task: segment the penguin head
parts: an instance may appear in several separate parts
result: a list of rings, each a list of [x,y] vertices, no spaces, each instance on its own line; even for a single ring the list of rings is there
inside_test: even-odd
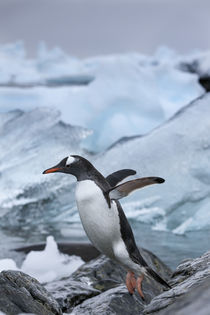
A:
[[[82,157],[77,155],[71,155],[63,159],[56,165],[50,168],[46,169],[43,173],[44,174],[54,173],[57,172],[70,174],[75,176],[78,180],[85,179],[89,178],[90,171],[94,168],[92,164],[89,161]]]

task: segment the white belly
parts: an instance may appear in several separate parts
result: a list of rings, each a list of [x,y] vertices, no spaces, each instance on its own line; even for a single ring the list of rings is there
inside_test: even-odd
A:
[[[111,208],[109,208],[107,203],[101,190],[93,181],[89,180],[78,182],[76,190],[76,201],[82,224],[87,235],[95,247],[100,251],[111,258],[115,258],[114,253],[114,244],[118,243],[121,239],[120,228],[119,223],[119,219],[117,207],[113,200],[111,204]]]
[[[101,252],[111,258],[116,260],[122,264],[127,269],[139,272],[140,270],[140,266],[134,263],[130,258],[125,245],[124,241],[122,239],[120,229],[120,221],[117,206],[114,200],[111,203],[111,208],[109,208],[106,200],[101,190],[93,181],[89,180],[85,180],[77,183],[76,192],[76,200],[79,213],[84,229],[88,237],[95,247]]]

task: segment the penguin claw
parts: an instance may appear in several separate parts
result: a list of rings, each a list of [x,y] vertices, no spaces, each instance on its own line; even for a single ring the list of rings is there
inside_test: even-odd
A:
[[[145,299],[144,295],[142,291],[142,282],[144,278],[144,277],[143,273],[141,276],[137,278],[137,290],[143,301],[145,301]]]
[[[134,273],[130,271],[129,270],[126,276],[126,284],[129,294],[132,296],[135,290],[136,286],[136,281]]]
[[[143,274],[137,278],[137,280],[136,281],[135,275],[132,271],[128,271],[128,272],[126,276],[126,284],[128,291],[131,296],[134,294],[135,289],[137,289],[138,292],[143,301],[145,301],[145,298],[142,289],[142,282],[144,278],[144,274]]]

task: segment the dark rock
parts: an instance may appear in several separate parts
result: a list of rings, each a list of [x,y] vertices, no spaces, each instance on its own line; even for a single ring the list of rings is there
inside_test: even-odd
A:
[[[118,265],[114,262],[104,256],[99,256],[99,257],[83,265],[69,277],[56,281],[50,283],[45,285],[45,288],[52,294],[59,304],[63,312],[69,312],[73,310],[71,309],[85,300],[100,294],[100,293],[116,286],[122,283],[125,276],[125,272],[122,267]]]
[[[118,314],[124,314],[128,315],[132,314],[143,314],[142,312],[144,308],[144,302],[136,295],[131,296],[128,292],[124,285],[120,285],[117,287],[104,292],[97,296],[87,300],[80,305],[74,308],[73,314],[87,314],[96,315],[101,314],[105,315]]]
[[[71,275],[71,279],[73,279],[77,281],[81,281],[84,283],[90,284],[90,282],[93,287],[96,287],[99,282],[101,286],[101,282],[107,283],[107,281],[113,281],[113,283],[118,284],[122,283],[124,281],[125,275],[125,271],[122,266],[121,266],[114,261],[111,260],[105,256],[102,255],[95,259],[94,259],[87,263],[83,265]],[[105,287],[100,291],[106,291],[106,287]]]
[[[199,78],[198,79],[199,84],[204,88],[206,92],[209,92],[210,90],[210,80],[209,69],[205,69],[208,71],[204,72],[201,66],[202,62],[199,61],[201,60],[195,60],[189,63],[180,63],[178,67],[179,69],[183,71],[197,74]]]
[[[178,315],[193,314],[205,315],[209,314],[210,304],[209,296],[210,294],[210,251],[198,258],[185,260],[181,263],[172,275],[170,269],[166,266],[154,255],[149,251],[141,249],[142,254],[150,266],[165,279],[170,278],[171,289],[167,291],[163,291],[163,287],[153,279],[146,277],[143,282],[143,290],[145,297],[144,302],[136,292],[132,297],[128,292],[124,282],[126,271],[119,265],[115,262],[102,255],[88,262],[83,265],[69,277],[46,284],[46,289],[51,292],[54,298],[34,279],[18,271],[5,271],[0,274],[0,310],[4,312],[8,315],[13,315],[21,313],[29,313],[41,315],[62,314],[55,300],[56,299],[60,306],[63,312],[68,313],[73,311],[73,314],[129,314],[150,314],[165,315],[169,314]]]
[[[210,76],[203,76],[199,78],[199,82],[205,90],[207,92],[209,92],[210,90]]]
[[[146,249],[141,249],[141,253],[150,267],[158,273],[162,278],[167,280],[168,279],[171,277],[172,273],[171,269],[164,263],[155,255],[153,253]]]
[[[172,309],[175,311],[177,304],[177,311],[180,311],[180,307],[183,306],[183,311],[188,301],[193,301],[194,292],[199,292],[199,296],[202,292],[204,301],[206,297],[205,293],[202,288],[206,286],[205,281],[210,281],[210,252],[208,252],[201,257],[194,259],[190,259],[185,261],[179,265],[174,273],[170,282],[172,286],[172,289],[157,296],[152,300],[150,304],[145,307],[144,314],[149,314],[153,313],[162,314],[177,314],[174,312],[170,313],[169,310]],[[196,303],[196,307],[201,306],[205,315],[207,308],[209,312],[208,306],[203,301],[203,305],[197,304]],[[198,314],[196,311],[189,313],[192,314]],[[173,307],[169,306],[173,303]]]
[[[153,279],[146,277],[143,282],[143,290],[145,297],[144,302],[136,292],[132,297],[128,292],[124,282],[126,271],[119,265],[115,262],[102,255],[88,262],[83,265],[69,277],[46,284],[46,289],[52,293],[53,297],[34,279],[20,272],[14,271],[5,271],[0,274],[0,310],[4,312],[8,315],[13,315],[21,313],[29,313],[41,315],[62,314],[57,303],[54,299],[55,298],[59,304],[63,312],[68,313],[73,311],[73,314],[110,314],[150,314],[165,315],[169,314],[178,315],[184,315],[189,313],[191,315],[209,315],[210,303],[209,297],[210,293],[210,251],[197,259],[188,259],[182,262],[172,274],[169,268],[165,265],[154,255],[149,251],[141,249],[142,254],[150,266],[166,280],[170,278],[169,282],[173,288],[165,292],[163,287]]]
[[[206,273],[209,274],[210,270],[210,252],[207,252],[203,255],[195,259],[188,259],[184,261],[178,266],[173,274],[172,273],[173,284],[178,284],[184,280],[188,279],[188,281],[191,280],[191,282],[194,278],[199,280],[203,280],[204,276],[205,278]]]
[[[0,310],[8,315],[15,315],[21,313],[34,313],[38,315],[61,315],[62,313],[57,302],[56,301],[37,280],[19,271],[4,271],[0,273]]]
[[[90,285],[88,285],[79,281],[75,281],[68,278],[66,278],[46,284],[45,287],[47,291],[52,292],[53,295],[59,304],[63,312],[69,312],[77,305],[81,303],[85,300],[95,296],[99,294],[100,292],[101,291],[95,289]]]
[[[101,255],[101,256],[83,265],[76,271],[72,274],[71,279],[82,281],[87,283],[91,283],[93,287],[102,291],[105,291],[111,287],[115,287],[118,284],[124,283],[125,281],[126,272],[124,268],[117,263],[118,262],[113,261],[106,257]],[[150,252],[144,249],[141,249],[141,252],[145,259],[151,267],[165,279],[167,279],[171,276],[172,272],[159,258]]]
[[[177,315],[184,315],[188,314],[192,315],[194,314],[205,315],[209,315],[210,313],[210,278],[208,275],[208,277],[202,284],[197,287],[194,287],[187,293],[182,297],[174,301],[174,303],[168,307],[166,309],[156,313],[154,314],[166,315],[170,314]]]
[[[118,314],[122,314],[123,307],[123,303],[128,304],[132,303],[132,309],[138,309],[138,313],[142,310],[144,304],[138,294],[136,293],[132,300],[125,286],[125,282],[126,270],[117,263],[102,255],[83,265],[68,278],[59,280],[46,285],[46,289],[50,291],[56,299],[64,312],[71,312],[73,307],[80,304],[82,312],[85,308],[86,302],[88,310],[94,305],[99,304],[98,308],[104,299],[103,305],[104,309],[109,303],[109,309],[113,308],[113,312],[108,314],[114,313],[117,306],[119,297],[122,302],[122,305],[117,307],[122,311]],[[144,250],[140,250],[148,262],[160,275],[166,279],[171,275],[170,269],[166,266],[154,255],[148,251]],[[145,278],[143,284],[143,288],[145,295],[145,299],[147,303],[155,296],[163,291],[163,287],[153,279]],[[134,301],[138,301],[138,303],[133,306]],[[106,292],[106,295],[101,293]],[[95,312],[93,309],[91,312]]]

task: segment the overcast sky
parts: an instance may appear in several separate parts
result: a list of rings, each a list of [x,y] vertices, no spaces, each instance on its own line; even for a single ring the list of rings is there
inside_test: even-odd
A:
[[[210,0],[0,0],[0,44],[11,42],[16,40],[23,39],[30,55],[34,55],[38,44],[41,40],[45,40],[50,47],[59,46],[69,53],[81,57],[102,54],[116,53],[136,51],[144,53],[152,53],[156,50],[158,46],[166,45],[180,52],[188,52],[195,49],[210,49]]]

